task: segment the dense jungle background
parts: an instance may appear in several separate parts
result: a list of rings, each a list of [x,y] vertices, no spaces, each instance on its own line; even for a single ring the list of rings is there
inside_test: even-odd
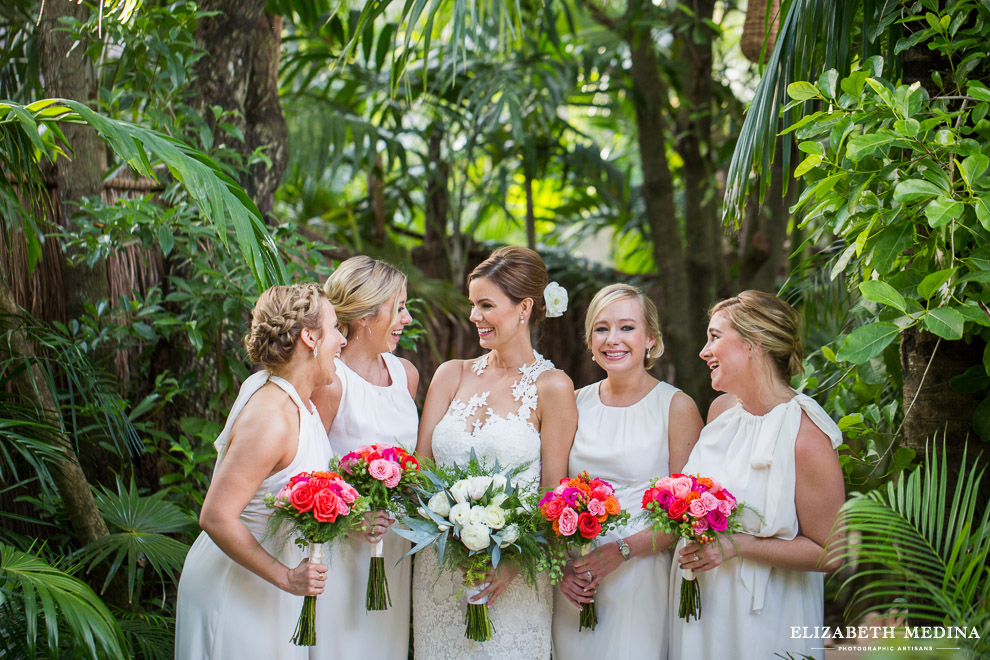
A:
[[[990,435],[990,59],[990,4],[982,0],[751,0],[615,0],[337,2],[329,0],[104,0],[8,0],[0,12],[0,656],[40,658],[171,658],[175,586],[216,457],[212,443],[250,366],[240,344],[255,297],[270,284],[325,279],[339,261],[360,252],[391,261],[408,273],[415,327],[399,349],[423,374],[419,402],[438,363],[481,352],[466,319],[465,275],[498,244],[535,247],[572,298],[568,313],[545,324],[537,346],[580,386],[601,378],[582,343],[584,308],[599,286],[629,281],[649,291],[659,305],[667,349],[655,372],[692,395],[704,412],[713,396],[699,352],[712,303],[749,287],[781,294],[804,314],[806,372],[793,383],[823,403],[846,434],[841,454],[855,539],[845,570],[829,581],[828,622],[854,622],[864,611],[897,609],[913,620],[975,626],[983,639],[959,641],[974,658],[990,654],[990,533],[980,452]]]

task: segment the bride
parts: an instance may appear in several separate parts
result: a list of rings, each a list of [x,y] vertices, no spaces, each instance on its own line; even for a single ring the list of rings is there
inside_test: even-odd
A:
[[[420,425],[417,452],[438,462],[467,464],[472,448],[484,462],[509,468],[526,466],[516,479],[533,487],[551,488],[566,476],[568,455],[578,421],[572,380],[532,349],[529,331],[547,316],[559,316],[567,305],[547,287],[548,276],[543,261],[535,251],[511,245],[497,250],[470,273],[468,284],[471,313],[469,319],[477,328],[481,347],[489,351],[475,360],[452,360],[439,366],[427,394]],[[543,574],[535,590],[516,578],[518,570],[503,562],[488,581],[488,587],[471,600],[477,602],[487,598],[495,634],[488,642],[473,642],[464,636],[465,599],[461,594],[463,578],[459,573],[439,572],[436,554],[428,551],[416,556],[413,587],[414,649],[417,660],[521,657],[550,658],[552,598],[549,582]]]

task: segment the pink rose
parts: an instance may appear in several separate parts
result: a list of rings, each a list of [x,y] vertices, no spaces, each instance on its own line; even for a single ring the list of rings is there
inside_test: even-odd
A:
[[[391,471],[388,477],[384,481],[384,483],[387,488],[393,488],[399,484],[403,472],[397,463],[388,463],[391,467]]]
[[[727,518],[718,510],[713,510],[707,514],[707,521],[711,528],[712,529],[719,532],[724,531],[727,527]]]
[[[709,492],[704,492],[698,499],[704,504],[706,511],[711,511],[717,509],[719,504],[719,500],[713,495]]]
[[[733,511],[734,507],[733,503],[726,500],[724,501],[720,501],[717,509],[723,516],[727,517],[731,515]]]
[[[346,484],[340,487],[339,494],[340,498],[345,502],[349,504],[354,502],[358,497],[358,491],[348,484]]]
[[[558,520],[559,529],[561,534],[565,536],[570,536],[574,534],[577,529],[578,519],[579,516],[575,510],[569,507],[565,507],[562,511]]]
[[[660,479],[656,482],[655,487],[659,489],[663,489],[670,490],[672,481],[671,477],[667,476]]]
[[[377,445],[365,445],[357,448],[351,453],[363,454],[378,450],[377,449]]]
[[[720,483],[713,479],[711,479],[711,480],[713,484],[710,488],[709,490],[713,492],[721,491],[722,487]]]
[[[693,516],[697,518],[703,518],[708,512],[704,504],[699,497],[690,502],[688,508],[688,512]]]
[[[596,517],[606,514],[606,508],[604,502],[598,499],[591,499],[588,503],[587,509],[589,513]]]
[[[391,463],[383,459],[379,458],[371,462],[368,467],[368,472],[371,477],[380,481],[385,481],[391,473]]]
[[[671,479],[670,490],[677,499],[684,499],[692,490],[691,480],[690,477],[681,477]]]
[[[693,531],[697,534],[701,534],[709,529],[709,523],[706,518],[702,517],[694,520],[692,524]]]

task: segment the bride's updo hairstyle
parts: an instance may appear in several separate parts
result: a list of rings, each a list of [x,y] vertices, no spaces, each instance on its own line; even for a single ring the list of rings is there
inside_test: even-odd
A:
[[[790,305],[776,296],[756,290],[747,290],[734,297],[719,302],[710,310],[710,316],[722,311],[746,343],[755,348],[759,347],[766,353],[778,375],[786,382],[793,376],[803,371],[802,358],[803,354],[799,332],[800,316]]]
[[[471,272],[467,281],[469,286],[474,279],[485,278],[492,282],[516,305],[526,298],[532,299],[533,306],[530,318],[531,325],[535,326],[544,320],[546,313],[546,304],[544,298],[544,290],[548,283],[548,276],[545,264],[539,254],[533,250],[518,246],[506,246],[497,249]]]
[[[407,286],[407,278],[401,271],[386,262],[359,255],[348,259],[341,263],[325,283],[324,290],[336,313],[341,332],[345,337],[350,337],[353,329],[352,325],[355,321],[376,316],[384,304],[395,296],[391,313],[391,324],[397,319],[399,298],[397,294]]]
[[[655,343],[652,348],[648,349],[644,357],[644,365],[647,370],[651,369],[664,351],[664,347],[657,309],[652,299],[635,286],[622,283],[616,283],[600,289],[595,295],[590,303],[585,318],[585,337],[587,347],[591,350],[595,319],[608,305],[619,300],[631,298],[637,301],[641,308],[645,322],[647,335],[655,338]]]
[[[290,361],[303,327],[311,330],[318,336],[322,336],[322,318],[326,295],[317,283],[286,286],[273,286],[261,294],[253,308],[250,329],[244,339],[244,345],[252,362],[263,365],[269,371],[276,371]]]

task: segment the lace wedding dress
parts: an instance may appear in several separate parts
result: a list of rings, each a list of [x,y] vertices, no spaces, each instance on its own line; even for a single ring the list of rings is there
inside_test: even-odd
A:
[[[440,660],[525,658],[546,659],[550,657],[551,637],[552,592],[545,574],[540,574],[536,589],[528,586],[522,576],[517,576],[490,607],[490,617],[496,632],[488,642],[476,642],[465,638],[466,598],[463,593],[463,577],[459,571],[438,572],[438,561],[435,551],[428,549],[416,556],[413,580],[414,647],[416,660]],[[436,462],[466,464],[473,448],[478,458],[489,464],[497,460],[503,469],[526,465],[515,481],[538,489],[541,475],[541,438],[529,417],[537,405],[536,378],[554,365],[535,352],[535,361],[520,368],[520,378],[511,386],[512,399],[520,404],[517,411],[498,415],[489,404],[490,392],[475,393],[466,404],[456,397],[433,432],[432,449]],[[488,365],[488,354],[474,361],[472,370],[480,376]]]

